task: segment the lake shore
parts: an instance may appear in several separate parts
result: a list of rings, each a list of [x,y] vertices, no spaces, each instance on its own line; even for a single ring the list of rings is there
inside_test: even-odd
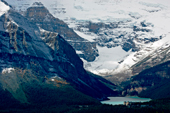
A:
[[[109,97],[108,96],[109,100],[103,101],[101,101],[102,104],[106,104],[117,105],[123,105],[125,101],[126,102],[148,102],[152,99],[148,98],[142,98],[135,96],[131,96],[133,97]]]

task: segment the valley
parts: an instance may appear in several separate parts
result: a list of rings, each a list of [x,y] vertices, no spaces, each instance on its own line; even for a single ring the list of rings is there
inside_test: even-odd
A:
[[[66,113],[115,112],[125,113],[130,112],[169,113],[170,97],[169,85],[170,77],[170,60],[169,56],[170,50],[170,33],[169,28],[170,14],[170,3],[166,0],[161,1],[157,0],[144,1],[138,0],[78,0],[63,1],[55,0],[50,0],[50,2],[43,0],[14,0],[0,0],[0,96],[0,112],[51,112]],[[117,98],[123,102],[129,97],[149,98],[148,102],[139,102],[132,103],[132,106],[120,105],[112,105],[102,104],[103,100],[113,101],[110,97]]]

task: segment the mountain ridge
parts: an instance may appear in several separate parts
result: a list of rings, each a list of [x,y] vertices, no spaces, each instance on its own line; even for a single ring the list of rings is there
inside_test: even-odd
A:
[[[1,61],[0,67],[1,73],[8,73],[8,71],[4,71],[9,69],[9,75],[11,72],[11,77],[16,77],[13,74],[13,70],[15,71],[18,67],[23,73],[25,69],[30,70],[33,75],[41,78],[45,78],[39,83],[46,81],[46,77],[52,81],[56,81],[58,85],[65,83],[62,79],[67,81],[73,88],[85,94],[97,99],[106,99],[107,95],[113,95],[117,93],[105,85],[96,78],[85,71],[83,67],[83,62],[76,53],[72,46],[67,42],[58,34],[53,37],[55,41],[54,42],[54,48],[52,48],[45,43],[41,38],[41,34],[39,28],[34,24],[18,13],[10,9],[9,11],[3,14],[0,18],[0,23],[5,26],[0,31],[0,48],[1,58],[0,63]],[[9,82],[7,77],[4,81]],[[23,94],[21,89],[17,89]],[[0,83],[4,84],[3,81]],[[10,85],[8,86],[15,87]],[[17,75],[17,79],[19,78]],[[10,88],[7,89],[10,90]]]

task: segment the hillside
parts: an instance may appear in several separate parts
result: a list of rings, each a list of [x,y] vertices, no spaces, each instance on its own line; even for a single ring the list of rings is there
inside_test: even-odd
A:
[[[144,97],[146,97],[154,99],[169,98],[170,94],[169,87],[170,87],[169,83],[170,79],[170,74],[169,67],[170,61],[164,63],[153,67],[145,70],[140,73],[132,78],[128,85],[126,86],[125,87],[123,93],[125,95],[138,95]]]

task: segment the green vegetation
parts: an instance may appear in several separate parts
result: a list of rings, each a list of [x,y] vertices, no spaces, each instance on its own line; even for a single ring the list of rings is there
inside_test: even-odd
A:
[[[45,112],[65,112],[69,111],[78,106],[93,105],[97,105],[101,103],[99,101],[80,92],[75,89],[68,83],[67,82],[60,78],[49,79],[45,77],[41,76],[35,76],[32,72],[28,70],[24,70],[16,69],[16,70],[9,73],[1,74],[0,77],[0,112],[40,112],[38,111]]]

